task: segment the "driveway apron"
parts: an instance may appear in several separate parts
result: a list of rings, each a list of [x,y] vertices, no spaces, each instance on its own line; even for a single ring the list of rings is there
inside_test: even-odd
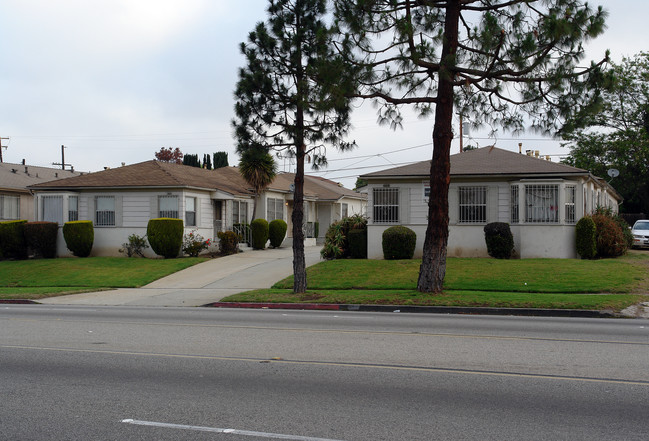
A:
[[[234,255],[213,259],[162,278],[140,288],[122,288],[113,290],[61,296],[38,300],[44,304],[91,305],[169,306],[199,306],[218,301],[227,296],[248,290],[269,288],[276,282],[293,273],[293,261],[292,248],[286,248],[259,250],[249,250]],[[306,266],[320,262],[320,246],[305,247]]]

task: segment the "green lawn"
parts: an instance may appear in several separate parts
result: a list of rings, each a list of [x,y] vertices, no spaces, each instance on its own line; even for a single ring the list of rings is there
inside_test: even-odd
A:
[[[304,296],[292,294],[292,277],[279,281],[269,290],[257,290],[228,297],[222,301],[277,303],[315,302],[320,303],[416,305],[447,306],[481,306],[572,309],[612,309],[618,311],[630,305],[647,300],[646,295],[649,291],[649,253],[632,252],[622,258],[592,261],[557,259],[536,259],[514,260],[448,258],[444,294],[434,296],[417,292],[416,285],[420,260],[389,261],[379,260],[339,260],[322,262],[309,268],[307,273],[309,290]]]
[[[0,299],[35,299],[69,293],[93,291],[114,288],[140,287],[160,278],[206,260],[205,258],[152,259],[109,257],[93,257],[89,258],[66,258],[12,261],[0,261]]]

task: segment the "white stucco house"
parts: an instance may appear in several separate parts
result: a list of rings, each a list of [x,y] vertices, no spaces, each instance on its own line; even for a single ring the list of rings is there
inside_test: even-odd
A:
[[[248,224],[252,218],[255,193],[241,176],[236,166],[210,170],[154,160],[31,186],[35,197],[34,208],[37,220],[54,221],[61,225],[70,220],[93,220],[95,236],[92,255],[119,255],[118,250],[131,234],[145,235],[149,219],[161,217],[183,218],[186,233],[195,230],[205,238],[215,238],[218,231],[231,230],[240,224]],[[319,223],[319,236],[323,237],[329,224],[347,213],[360,212],[365,209],[365,196],[325,179],[305,176],[305,217],[307,241],[315,242],[315,222]],[[282,219],[289,223],[288,235],[291,234],[290,221],[293,197],[291,186],[294,174],[281,173],[258,200],[256,217],[271,220]],[[57,253],[64,256],[69,254],[61,233]]]
[[[483,229],[488,222],[505,222],[510,224],[515,243],[515,256],[521,258],[547,257],[558,258],[576,258],[575,224],[581,217],[594,211],[598,206],[611,208],[616,212],[622,199],[614,189],[603,180],[582,169],[524,154],[515,153],[494,147],[485,147],[451,156],[449,199],[449,224],[448,257],[488,257]],[[393,225],[404,225],[417,233],[416,257],[421,257],[427,224],[430,160],[389,169],[360,176],[368,181],[368,257],[382,259],[382,231]]]
[[[14,220],[23,219],[29,221],[35,221],[36,217],[34,209],[34,199],[32,193],[28,187],[32,185],[74,176],[78,176],[83,174],[70,169],[66,170],[22,164],[8,163],[2,162],[0,165],[0,221]]]

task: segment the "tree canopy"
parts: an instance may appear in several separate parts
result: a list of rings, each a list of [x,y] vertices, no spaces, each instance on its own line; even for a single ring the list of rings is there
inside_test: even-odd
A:
[[[600,70],[606,59],[581,69],[584,56],[583,42],[603,32],[606,13],[601,8],[593,9],[581,0],[337,0],[335,13],[340,29],[337,46],[342,54],[348,54],[348,62],[359,71],[357,97],[375,100],[379,106],[379,121],[397,128],[401,122],[400,105],[412,105],[423,116],[434,115],[428,223],[417,290],[424,292],[442,292],[448,237],[448,193],[450,178],[450,147],[453,136],[452,119],[455,111],[474,126],[489,125],[494,130],[499,127],[512,132],[520,132],[526,128],[554,134],[564,129],[569,116],[577,110],[583,115],[589,115],[599,99],[599,85],[605,80]]]
[[[171,147],[167,148],[163,147],[159,151],[154,154],[156,160],[163,162],[169,162],[173,163],[182,164],[183,154],[179,148],[172,149]]]
[[[649,52],[642,52],[632,57],[626,57],[618,64],[612,63],[609,72],[614,78],[613,83],[602,94],[602,103],[598,112],[587,116],[579,122],[580,127],[563,136],[569,142],[563,145],[571,149],[570,156],[563,161],[568,164],[591,171],[595,175],[609,179],[607,173],[609,169],[616,169],[620,172],[619,176],[612,179],[611,184],[625,199],[619,210],[628,213],[649,213]]]

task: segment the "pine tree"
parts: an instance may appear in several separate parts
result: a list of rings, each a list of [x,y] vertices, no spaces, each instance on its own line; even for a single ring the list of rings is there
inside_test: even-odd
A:
[[[539,131],[555,134],[562,129],[566,116],[580,108],[587,115],[598,101],[598,86],[603,80],[600,67],[605,61],[579,69],[585,54],[581,43],[603,32],[606,13],[601,9],[593,10],[581,0],[456,0],[434,1],[400,0],[337,0],[335,13],[339,26],[339,47],[348,55],[349,64],[363,67],[356,96],[375,100],[380,105],[379,116],[381,121],[397,127],[401,124],[400,105],[411,104],[423,116],[434,115],[428,222],[418,283],[419,292],[441,293],[446,269],[446,253],[448,238],[448,193],[450,178],[450,148],[453,135],[452,120],[455,109],[475,126],[486,124],[515,132],[523,130],[526,124]]]
[[[342,140],[348,131],[350,109],[345,88],[347,84],[344,67],[332,51],[330,31],[323,21],[326,14],[326,0],[269,0],[267,23],[258,24],[249,35],[248,42],[241,45],[241,50],[246,59],[246,66],[240,70],[235,93],[236,98],[234,127],[238,143],[237,151],[240,155],[251,147],[286,151],[296,159],[292,221],[293,226],[294,292],[303,294],[307,287],[303,231],[304,159],[307,152],[312,156],[315,168],[326,164],[326,146],[333,146],[341,150],[349,149],[354,145]]]

